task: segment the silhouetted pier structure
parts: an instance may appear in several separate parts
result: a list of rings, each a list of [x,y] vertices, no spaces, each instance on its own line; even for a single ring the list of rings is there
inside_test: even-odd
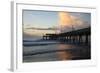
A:
[[[91,33],[91,29],[89,26],[88,28],[78,29],[80,30],[75,30],[68,32],[56,34],[47,34],[43,36],[43,39],[46,40],[59,40],[65,42],[78,43],[76,42],[88,44],[90,41],[89,39],[92,37],[90,37]]]

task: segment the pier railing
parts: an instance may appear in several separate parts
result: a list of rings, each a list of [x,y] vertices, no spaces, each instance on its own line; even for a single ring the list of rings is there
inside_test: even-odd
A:
[[[64,42],[68,42],[77,43],[78,42],[79,43],[83,43],[88,44],[90,42],[91,36],[90,37],[91,33],[91,28],[89,27],[87,28],[85,28],[72,31],[62,33],[56,34],[49,34],[43,35],[43,39],[46,40],[59,40]]]

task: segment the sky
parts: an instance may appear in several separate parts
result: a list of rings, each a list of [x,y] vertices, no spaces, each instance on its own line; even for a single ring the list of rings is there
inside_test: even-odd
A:
[[[42,27],[40,28],[44,27],[42,28],[47,27],[51,27],[57,25],[58,25],[58,17],[57,12],[53,12],[43,11],[32,11],[26,10],[24,11],[23,12],[23,24],[26,26],[41,27],[40,26]]]
[[[76,29],[86,28],[86,27],[90,26],[91,22],[91,14],[89,13],[71,12],[67,12],[59,11],[61,12],[51,11],[41,11],[27,10],[23,10],[23,23],[24,33],[31,35],[43,35],[47,33],[58,33],[62,31],[63,32],[67,32],[72,30],[72,26]]]

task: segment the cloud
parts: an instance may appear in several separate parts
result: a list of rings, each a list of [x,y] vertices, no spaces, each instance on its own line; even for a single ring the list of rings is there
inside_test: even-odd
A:
[[[25,28],[28,29],[39,30],[56,30],[59,29],[55,27],[43,28],[31,27],[27,27],[29,28]]]
[[[86,27],[88,23],[80,18],[80,17],[75,16],[70,14],[71,13],[65,12],[59,12],[58,15],[59,16],[59,20],[60,30],[64,32],[67,31],[71,31],[72,30],[72,26],[76,29],[82,28]]]
[[[72,24],[72,20],[70,15],[68,14],[70,13],[64,12],[59,12],[58,16],[59,14],[59,24],[62,26],[70,26]]]
[[[28,28],[24,28],[24,34],[30,35],[31,36],[35,36],[33,35],[38,36],[42,36],[47,33],[56,33],[54,32],[58,29],[54,27],[50,28],[41,28],[37,27],[39,28],[35,27],[26,27]]]

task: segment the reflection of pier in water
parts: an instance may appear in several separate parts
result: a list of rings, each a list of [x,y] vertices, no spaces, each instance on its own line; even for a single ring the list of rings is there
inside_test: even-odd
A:
[[[79,42],[77,43],[83,43],[88,44],[90,42],[91,28],[89,27],[87,28],[81,29],[68,32],[61,33],[57,34],[47,34],[43,36],[43,39],[46,40],[57,40],[65,42],[75,43]]]

